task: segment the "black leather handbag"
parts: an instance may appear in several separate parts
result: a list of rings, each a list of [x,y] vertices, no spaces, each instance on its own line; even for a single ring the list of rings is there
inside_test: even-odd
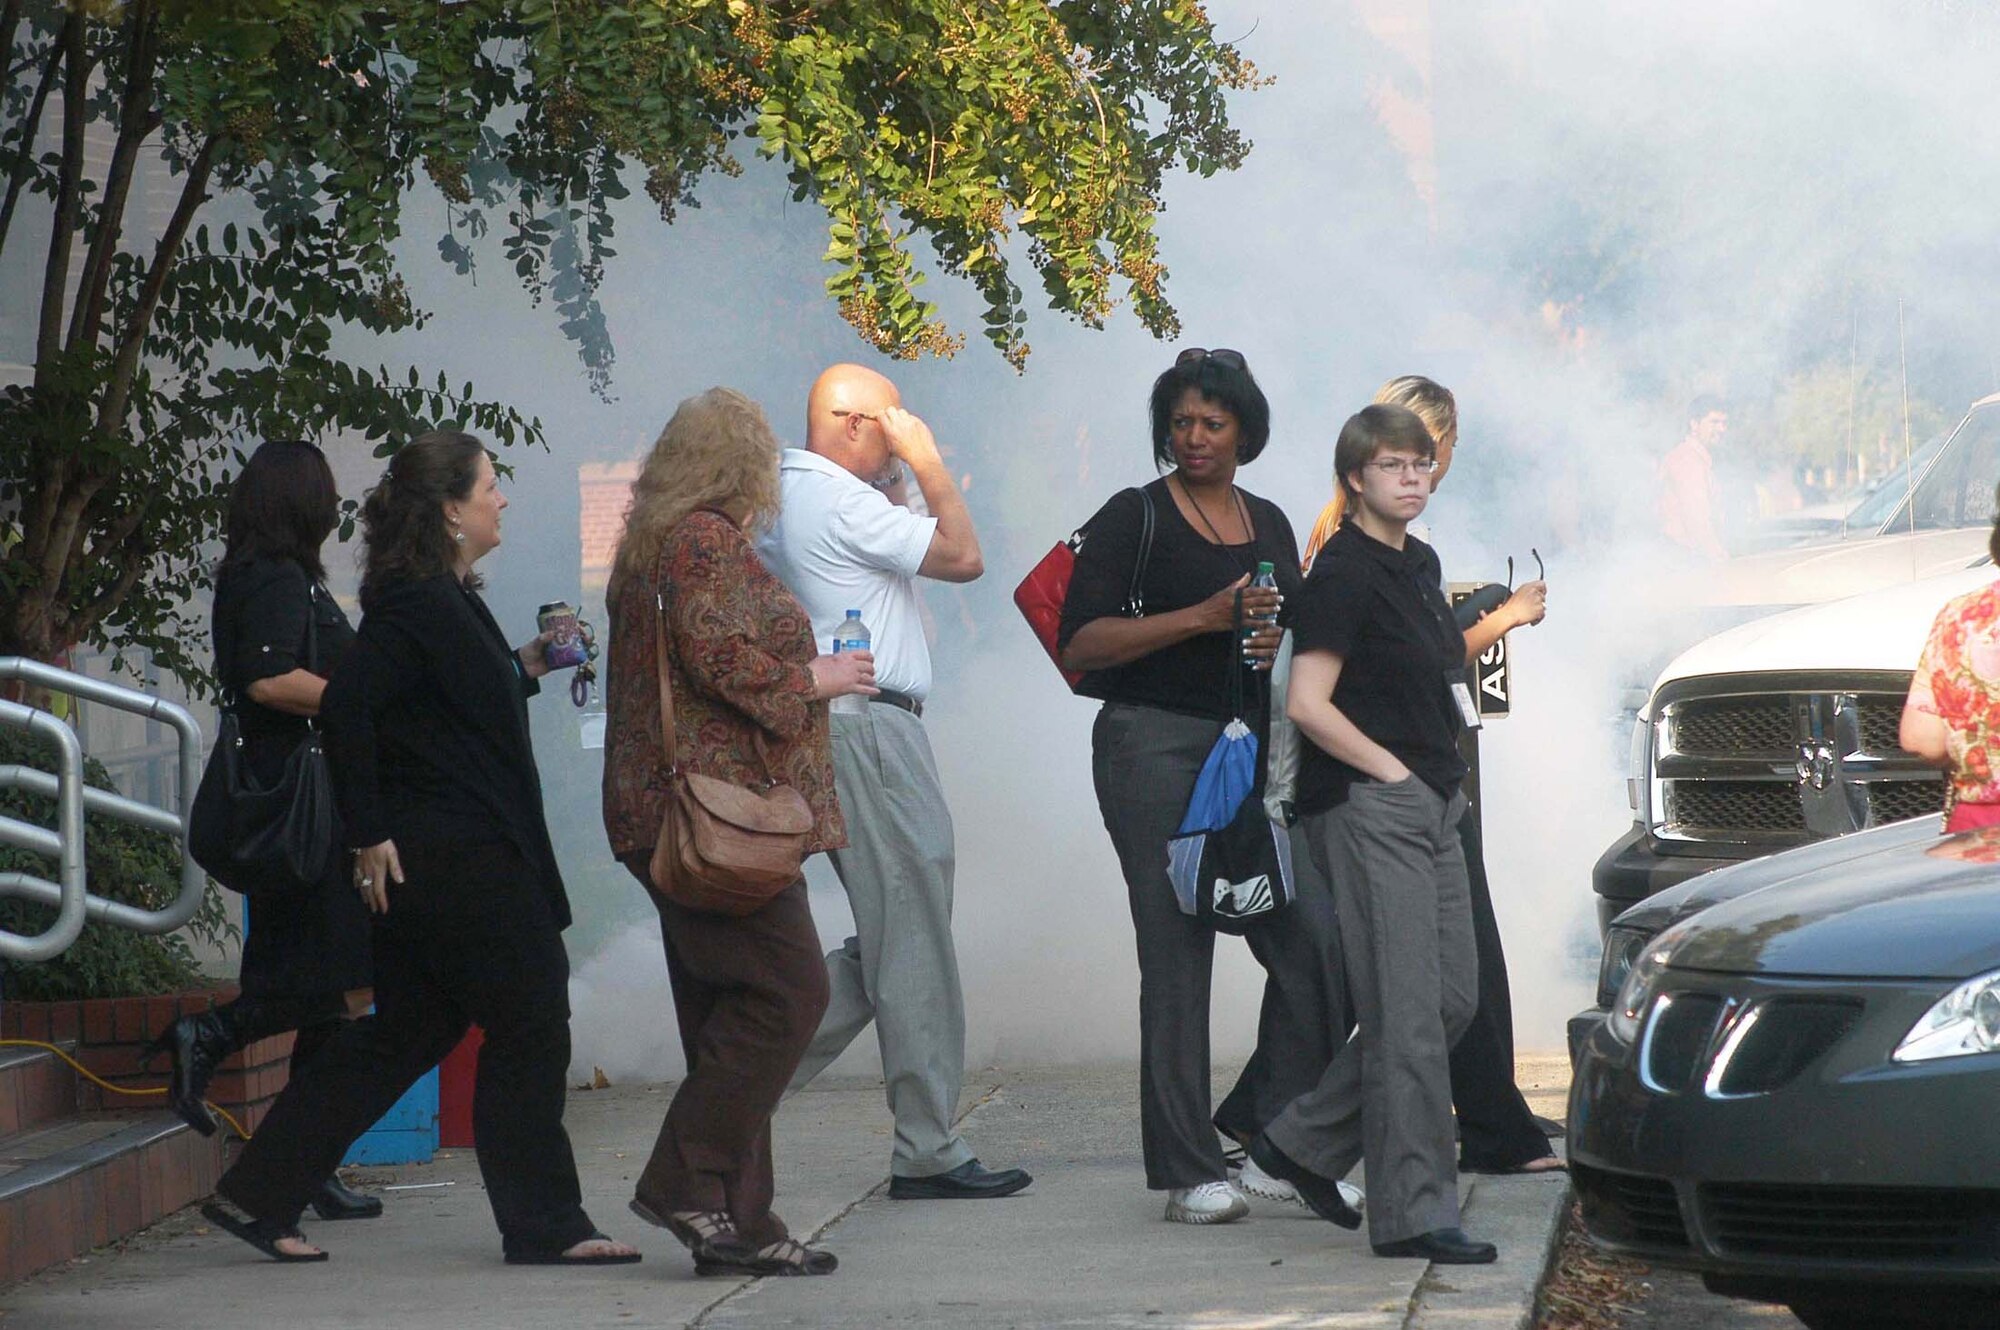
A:
[[[217,737],[191,810],[187,848],[195,861],[225,888],[247,895],[291,894],[318,888],[339,849],[340,833],[328,769],[317,724],[307,717],[307,732],[292,750],[276,783],[261,786],[243,763],[238,694],[226,689]],[[307,667],[317,673],[316,597],[321,594],[315,586],[307,625]]]

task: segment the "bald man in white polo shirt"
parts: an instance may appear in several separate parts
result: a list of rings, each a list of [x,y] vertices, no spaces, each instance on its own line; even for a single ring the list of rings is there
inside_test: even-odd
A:
[[[835,705],[831,728],[837,790],[848,824],[849,844],[829,855],[851,902],[857,934],[827,956],[831,999],[819,1029],[792,1082],[803,1086],[841,1053],[871,1020],[876,1024],[888,1102],[896,1123],[889,1194],[892,1199],[998,1198],[1024,1189],[1032,1179],[1022,1170],[987,1171],[952,1126],[963,1081],[964,1013],[951,926],[954,855],[952,825],[921,716],[933,677],[913,579],[970,582],[983,574],[983,558],[969,513],[925,423],[903,408],[895,384],[874,370],[849,364],[828,368],[810,389],[806,449],[785,449],[781,459],[781,515],[757,547],[767,564],[804,604],[823,651],[850,610],[857,610],[870,631],[879,693]],[[928,518],[889,501],[906,468],[926,501]]]

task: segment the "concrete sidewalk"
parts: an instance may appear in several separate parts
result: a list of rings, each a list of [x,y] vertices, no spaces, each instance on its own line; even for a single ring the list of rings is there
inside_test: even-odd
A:
[[[779,1206],[795,1230],[838,1253],[842,1267],[829,1278],[743,1281],[698,1278],[679,1243],[626,1212],[632,1179],[646,1158],[672,1086],[622,1086],[571,1095],[568,1119],[590,1212],[603,1229],[644,1249],[642,1265],[571,1271],[505,1266],[471,1153],[455,1152],[430,1165],[362,1171],[365,1186],[450,1183],[382,1192],[388,1210],[381,1220],[304,1225],[334,1256],[325,1265],[277,1266],[186,1210],[122,1244],[0,1291],[0,1325],[7,1330],[352,1328],[683,1326],[717,1327],[1031,1326],[1485,1328],[1512,1330],[1524,1324],[1566,1183],[1558,1176],[1465,1179],[1467,1229],[1501,1246],[1496,1266],[1446,1269],[1373,1257],[1364,1240],[1294,1209],[1263,1205],[1242,1223],[1203,1229],[1162,1223],[1163,1197],[1144,1190],[1136,1116],[1136,1069],[1102,1065],[974,1074],[964,1104],[967,1137],[991,1166],[1025,1165],[1038,1179],[1026,1194],[994,1202],[890,1202],[884,1194],[890,1128],[878,1081],[825,1081],[787,1102],[776,1121]]]

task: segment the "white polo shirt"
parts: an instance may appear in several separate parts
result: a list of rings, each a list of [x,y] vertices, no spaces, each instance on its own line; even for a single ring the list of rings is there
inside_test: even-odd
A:
[[[804,449],[788,448],[781,453],[781,507],[775,524],[756,544],[765,563],[805,606],[820,653],[830,651],[833,635],[851,608],[858,611],[871,633],[877,686],[924,700],[932,683],[932,668],[913,581],[931,545],[937,522],[891,502],[882,492],[826,458]]]

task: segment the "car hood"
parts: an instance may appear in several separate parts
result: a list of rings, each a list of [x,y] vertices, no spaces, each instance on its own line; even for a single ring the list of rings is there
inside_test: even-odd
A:
[[[1937,839],[1939,822],[1936,814],[1924,816],[1827,839],[1705,872],[1642,900],[1616,917],[1614,927],[1640,929],[1651,936],[1714,905],[1808,875],[1836,869],[1845,864],[1909,844],[1930,844]]]
[[[1985,554],[1990,528],[1984,526],[1863,536],[1742,556],[1703,571],[1695,595],[1699,603],[1787,607],[1820,603],[1964,568]]]
[[[1675,658],[1659,676],[1654,688],[1677,679],[1714,674],[1807,671],[1912,671],[1936,615],[1948,600],[1986,585],[1996,577],[1992,564],[1983,558],[1978,565],[1914,582],[1904,582],[1828,604],[1808,606],[1745,623],[1705,639]]]
[[[1909,839],[1718,903],[1691,920],[1669,963],[1675,969],[1784,976],[1929,978],[1955,980],[2000,967],[2000,826],[1956,835]]]

